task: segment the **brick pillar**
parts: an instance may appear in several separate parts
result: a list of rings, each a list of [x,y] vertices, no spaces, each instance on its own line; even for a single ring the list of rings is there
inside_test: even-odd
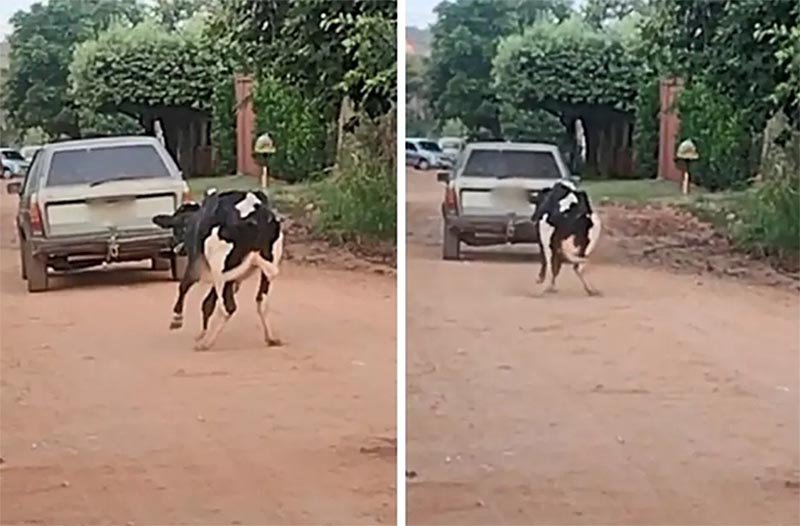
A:
[[[674,162],[674,156],[676,152],[680,123],[680,119],[673,107],[683,86],[683,80],[673,78],[660,81],[660,115],[658,174],[658,178],[679,182],[682,178],[682,173]]]
[[[243,75],[235,75],[235,89],[237,113],[236,119],[237,139],[237,173],[255,176],[260,176],[261,169],[253,158],[252,151],[255,135],[255,118],[252,100],[252,89],[253,81],[251,77]]]

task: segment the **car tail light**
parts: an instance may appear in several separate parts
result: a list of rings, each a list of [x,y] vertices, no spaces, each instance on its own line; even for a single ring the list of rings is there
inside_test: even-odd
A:
[[[30,210],[30,224],[33,235],[43,235],[44,231],[41,210],[37,202],[33,201]]]
[[[451,186],[447,186],[445,192],[445,198],[444,202],[446,210],[455,211],[457,208],[457,201],[455,188]]]

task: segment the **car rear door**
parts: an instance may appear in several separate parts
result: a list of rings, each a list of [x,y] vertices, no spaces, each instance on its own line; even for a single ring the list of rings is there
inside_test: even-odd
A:
[[[158,214],[171,214],[179,204],[186,187],[179,173],[166,152],[154,144],[136,143],[58,150],[50,156],[38,198],[43,208],[45,234],[50,237],[104,233],[126,233],[156,230],[151,218]]]

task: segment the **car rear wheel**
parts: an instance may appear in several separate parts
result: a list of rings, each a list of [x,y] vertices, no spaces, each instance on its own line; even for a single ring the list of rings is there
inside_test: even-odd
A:
[[[11,172],[8,168],[4,168],[2,172],[2,178],[5,179],[9,179],[12,177]]]
[[[178,281],[182,280],[188,266],[188,257],[179,255],[173,255],[171,262],[171,275],[173,280]]]
[[[42,292],[48,290],[48,278],[47,263],[46,259],[35,257],[28,243],[24,241],[22,250],[24,262],[23,264],[27,278],[27,287],[29,292]]]
[[[151,266],[152,270],[159,271],[163,271],[170,270],[172,265],[170,260],[163,258],[155,257],[151,259]]]
[[[443,240],[443,260],[456,260],[460,259],[460,248],[461,242],[457,234],[449,227],[445,221],[444,225]]]
[[[429,169],[430,165],[427,160],[423,159],[421,159],[418,163],[418,164],[417,168],[420,170],[425,171]]]
[[[20,245],[20,249],[21,271],[21,276],[23,280],[27,280],[26,259],[25,253],[27,244],[21,234],[19,235]]]

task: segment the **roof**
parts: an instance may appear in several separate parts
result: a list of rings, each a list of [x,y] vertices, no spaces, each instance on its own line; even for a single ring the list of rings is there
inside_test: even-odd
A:
[[[558,147],[552,144],[544,143],[505,142],[497,141],[493,142],[475,142],[466,144],[467,149],[496,150],[538,151],[539,152],[559,152]]]
[[[153,145],[160,144],[155,137],[147,136],[118,136],[111,137],[84,139],[61,141],[47,144],[41,147],[45,151],[58,151],[76,149],[97,148],[118,146],[125,145]]]

